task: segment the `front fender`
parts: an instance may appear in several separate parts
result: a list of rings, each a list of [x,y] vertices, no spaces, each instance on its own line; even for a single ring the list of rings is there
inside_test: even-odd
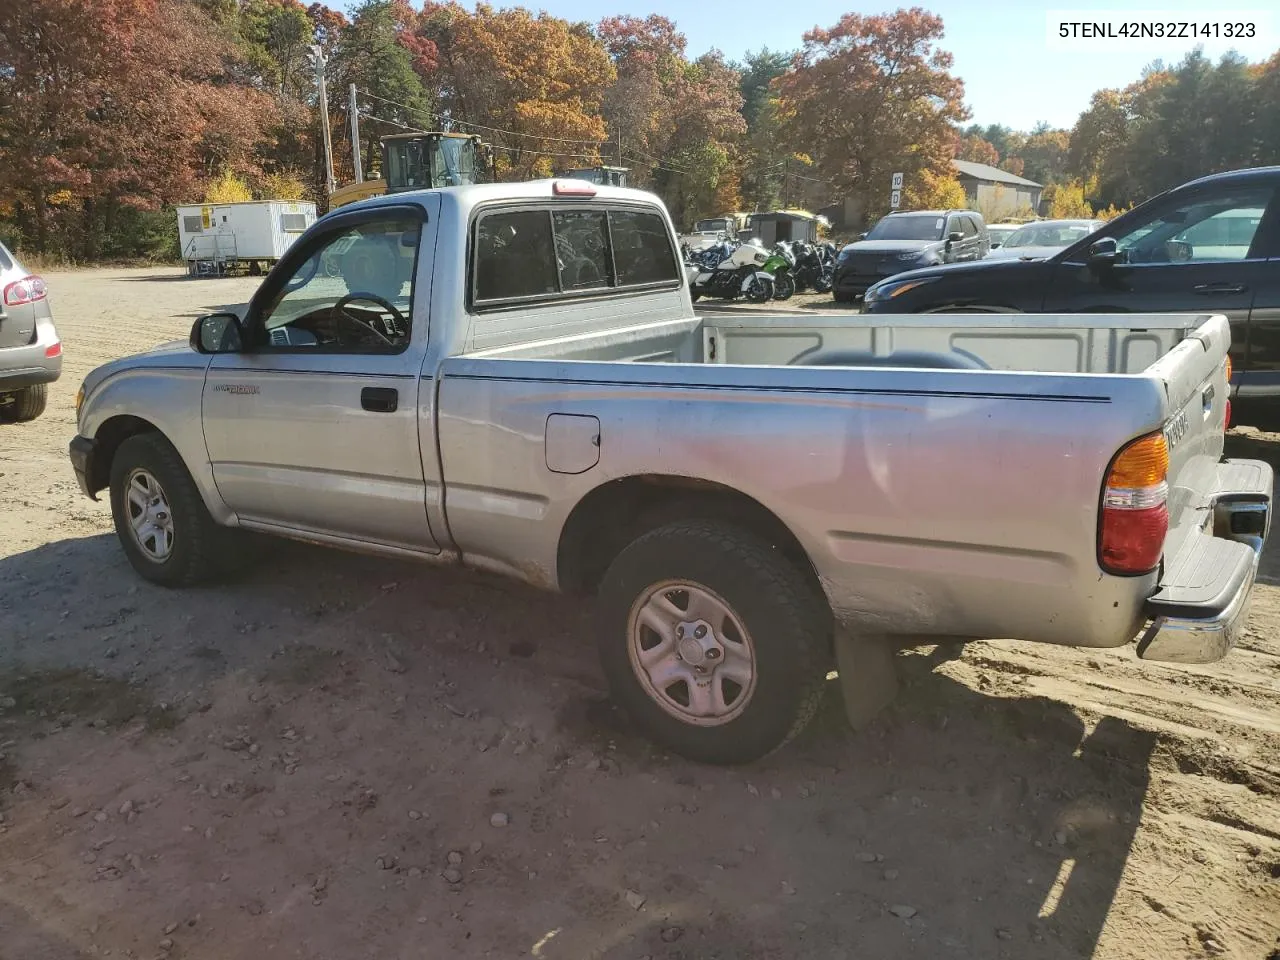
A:
[[[753,279],[759,279],[770,284],[774,283],[774,276],[764,271],[758,271],[747,275],[743,280],[740,288],[743,293],[747,291],[749,286]]]
[[[93,385],[86,395],[79,414],[78,436],[94,442],[93,457],[110,457],[123,437],[136,432],[139,420],[163,434],[180,454],[215,521],[223,524],[235,522],[234,514],[218,494],[206,448],[201,417],[202,397],[207,361],[199,366],[191,365],[157,368],[144,365],[115,370]],[[109,471],[109,462],[96,465],[98,470]]]

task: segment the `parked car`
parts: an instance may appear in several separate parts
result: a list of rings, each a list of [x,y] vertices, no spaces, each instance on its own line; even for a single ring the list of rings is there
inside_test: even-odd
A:
[[[164,587],[194,584],[230,567],[252,575],[237,527],[400,558],[494,570],[544,588],[596,595],[601,620],[593,636],[613,695],[657,743],[691,758],[722,763],[749,762],[785,742],[809,721],[836,662],[851,712],[892,692],[894,646],[944,637],[1005,637],[1094,648],[1137,643],[1138,658],[1179,662],[1220,659],[1240,635],[1269,523],[1272,470],[1264,461],[1223,461],[1228,326],[1220,316],[1140,315],[937,317],[755,313],[698,318],[676,255],[676,234],[658,198],[641,191],[562,180],[447,188],[379,197],[334,210],[309,229],[267,277],[243,313],[199,317],[187,340],[106,364],[88,374],[78,395],[70,461],[87,496],[107,490],[120,546],[138,574]],[[331,248],[347,243],[335,278],[320,268]]]
[[[964,210],[897,212],[885,216],[857,241],[844,247],[839,253],[834,274],[833,297],[838,302],[851,302],[859,298],[868,287],[887,276],[929,265],[982,259],[989,251],[989,237],[981,214]]]
[[[881,282],[867,292],[862,309],[867,313],[972,312],[1213,312],[1225,314],[1232,327],[1233,394],[1245,399],[1280,398],[1280,165],[1221,173],[1195,180],[1151,199],[1046,259],[986,259],[977,263],[912,271]]]
[[[993,223],[987,224],[987,228],[990,242],[990,250],[998,249],[1008,237],[1023,225],[1019,223]]]
[[[30,421],[40,416],[46,408],[48,385],[60,377],[62,364],[62,345],[54,326],[46,283],[40,276],[30,273],[4,245],[0,243],[0,422]]]
[[[1106,221],[1077,219],[1041,220],[1017,228],[1007,236],[998,248],[993,247],[987,258],[994,259],[1013,257],[1025,259],[1045,258],[1093,233],[1102,227]]]

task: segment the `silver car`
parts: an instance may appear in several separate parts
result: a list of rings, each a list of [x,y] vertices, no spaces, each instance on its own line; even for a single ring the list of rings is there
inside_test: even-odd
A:
[[[62,364],[62,345],[53,323],[46,283],[42,278],[29,272],[4,245],[0,243],[0,422],[31,421],[45,411],[48,385],[60,377]]]

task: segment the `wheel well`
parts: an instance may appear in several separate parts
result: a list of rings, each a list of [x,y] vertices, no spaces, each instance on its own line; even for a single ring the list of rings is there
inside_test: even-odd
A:
[[[89,475],[86,479],[91,492],[96,493],[109,485],[111,465],[118,447],[128,438],[139,434],[159,431],[155,425],[141,418],[127,415],[120,415],[109,418],[99,428],[95,436],[95,445]]]
[[[561,533],[557,559],[559,585],[566,592],[593,593],[612,561],[629,543],[650,530],[680,519],[724,520],[755,533],[797,565],[816,591],[822,594],[820,582],[806,552],[788,526],[755,499],[723,484],[683,477],[662,475],[640,475],[612,481],[592,490],[572,511]]]

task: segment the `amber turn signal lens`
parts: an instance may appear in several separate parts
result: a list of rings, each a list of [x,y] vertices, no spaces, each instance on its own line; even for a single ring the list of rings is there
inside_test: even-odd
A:
[[[1145,437],[1130,444],[1114,462],[1106,486],[1130,488],[1153,486],[1167,480],[1169,461],[1167,442],[1161,432]]]

